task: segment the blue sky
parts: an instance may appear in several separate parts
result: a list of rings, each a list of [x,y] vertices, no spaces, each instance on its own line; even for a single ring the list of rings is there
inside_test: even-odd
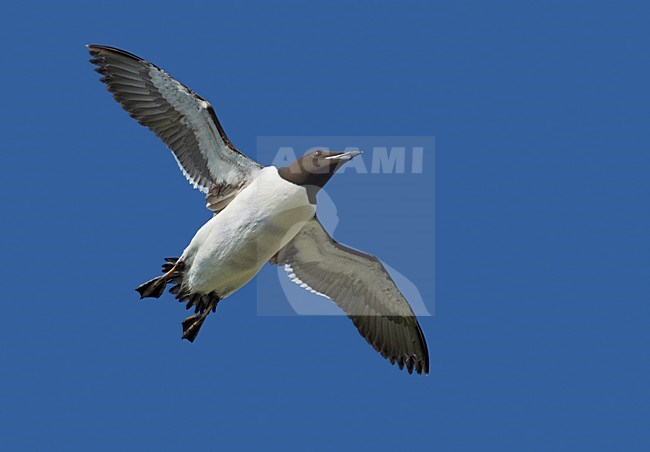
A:
[[[650,211],[648,6],[641,2],[447,2],[245,3],[159,1],[153,6],[130,1],[107,4],[6,2],[0,7],[2,54],[2,229],[3,326],[0,330],[0,441],[5,449],[159,449],[298,449],[388,450],[410,446],[435,450],[648,450],[650,307]],[[177,255],[208,216],[201,194],[190,189],[159,140],[126,115],[103,89],[87,60],[86,42],[119,46],[153,61],[211,101],[234,144],[254,156],[261,136],[436,136],[436,167],[417,175],[338,175],[328,188],[340,220],[335,236],[343,242],[376,254],[415,283],[436,316],[421,318],[431,354],[431,374],[425,378],[404,374],[377,356],[344,317],[258,316],[258,287],[252,283],[222,304],[195,344],[180,341],[180,323],[186,312],[168,296],[158,301],[139,302],[133,287],[156,274],[162,257]],[[435,272],[431,260],[432,217],[419,224],[414,213],[433,195],[411,196],[435,183]],[[267,297],[284,297],[279,289]]]

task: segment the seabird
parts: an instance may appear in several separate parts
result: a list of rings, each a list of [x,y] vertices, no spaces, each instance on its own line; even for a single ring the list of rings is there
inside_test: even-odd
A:
[[[217,304],[251,280],[267,262],[284,267],[292,281],[312,292],[332,300],[349,316],[361,334],[374,349],[401,369],[429,374],[429,358],[425,338],[411,307],[381,263],[377,258],[337,243],[325,230],[316,216],[316,194],[344,163],[359,155],[359,151],[338,152],[319,150],[308,153],[286,167],[262,166],[239,151],[228,139],[210,103],[153,64],[123,50],[99,45],[88,45],[91,61],[114,98],[134,119],[154,132],[168,146],[187,180],[206,195],[207,207],[215,214],[198,231],[179,258],[166,258],[162,275],[144,283],[136,289],[142,297],[160,297],[168,284],[173,285],[169,291],[196,313],[182,322],[183,338],[193,342],[207,316],[216,310]]]

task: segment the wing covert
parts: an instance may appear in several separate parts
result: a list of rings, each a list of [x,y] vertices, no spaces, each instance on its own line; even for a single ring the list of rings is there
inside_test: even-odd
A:
[[[284,266],[292,281],[312,292],[331,299],[348,315],[361,334],[373,348],[392,363],[397,362],[400,368],[406,366],[408,371],[428,374],[429,368],[428,350],[424,336],[412,309],[379,260],[375,257],[340,244],[330,237],[315,216],[301,230],[296,237],[275,255],[271,263]]]
[[[171,150],[184,175],[193,186],[206,194],[215,186],[229,187],[239,186],[262,167],[232,145],[221,126],[213,108],[208,102],[155,65],[125,51],[105,46],[89,45],[90,61],[97,66],[96,71],[103,75],[101,79],[116,100],[134,119],[154,132]]]

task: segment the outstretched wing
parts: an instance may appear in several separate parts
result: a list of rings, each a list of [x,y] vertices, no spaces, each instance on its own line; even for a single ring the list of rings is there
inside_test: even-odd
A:
[[[205,100],[155,65],[125,51],[105,46],[88,45],[92,63],[99,67],[95,70],[104,76],[100,79],[125,110],[141,124],[147,127],[163,140],[172,152],[184,175],[193,186],[205,193],[225,192],[230,194],[239,190],[261,166],[234,147],[225,134],[211,105]],[[208,207],[217,205],[219,199],[208,200]]]
[[[292,240],[272,258],[271,263],[284,266],[292,281],[313,292],[331,299],[349,316],[361,334],[384,358],[388,358],[392,364],[397,362],[401,370],[405,365],[408,371],[429,374],[429,360],[426,342],[418,322],[409,304],[381,263],[376,257],[355,250],[340,244],[331,238],[315,216],[301,230]]]

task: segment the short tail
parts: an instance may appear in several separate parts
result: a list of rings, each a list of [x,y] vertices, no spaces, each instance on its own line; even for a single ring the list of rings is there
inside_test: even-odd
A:
[[[137,287],[136,290],[140,295],[141,299],[149,297],[158,298],[163,294],[168,283],[177,281],[178,271],[172,271],[176,265],[178,269],[177,258],[165,258],[166,262],[163,266],[164,275],[150,280]]]

